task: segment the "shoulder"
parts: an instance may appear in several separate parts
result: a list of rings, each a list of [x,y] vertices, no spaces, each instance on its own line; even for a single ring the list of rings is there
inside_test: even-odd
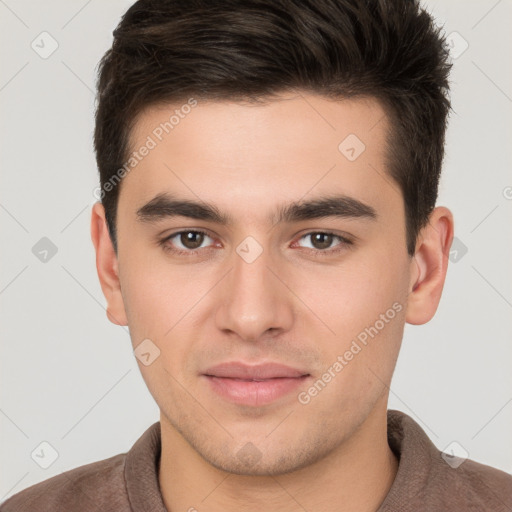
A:
[[[468,459],[461,461],[457,461],[452,465],[446,462],[447,455],[439,451],[439,457],[433,462],[432,473],[434,487],[440,490],[446,499],[451,499],[459,506],[464,506],[466,511],[484,511],[488,510],[497,511],[508,511],[512,509],[512,475],[487,465]]]
[[[130,512],[135,509],[164,510],[159,491],[157,469],[161,446],[160,437],[160,423],[156,422],[147,429],[127,452],[69,470],[32,486],[16,494],[0,505],[0,512],[77,512],[100,510],[122,512]]]
[[[388,410],[388,442],[399,461],[398,471],[390,491],[379,512],[399,512],[412,510],[423,511],[444,511],[489,512],[512,511],[512,475],[487,465],[469,459],[457,458],[439,450],[416,421],[400,411]]]
[[[0,512],[54,512],[58,510],[66,510],[66,512],[101,509],[108,510],[131,510],[128,501],[124,479],[124,470],[126,454],[120,454],[110,458],[84,465],[62,473],[25,489],[6,500],[0,507]]]

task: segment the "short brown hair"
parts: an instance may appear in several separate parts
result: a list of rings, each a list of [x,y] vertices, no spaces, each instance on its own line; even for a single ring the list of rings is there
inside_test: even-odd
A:
[[[97,85],[98,97],[94,142],[108,229],[116,252],[116,213],[120,186],[104,187],[123,166],[128,155],[130,133],[139,114],[148,107],[159,103],[185,101],[192,96],[199,100],[261,101],[286,91],[299,90],[316,93],[332,99],[365,96],[377,98],[387,113],[392,127],[388,136],[387,159],[388,172],[403,193],[406,220],[407,248],[409,255],[414,255],[417,236],[435,206],[444,151],[444,141],[450,102],[448,98],[449,53],[445,40],[430,15],[414,0],[139,0],[125,13],[115,31],[113,44],[101,60]]]

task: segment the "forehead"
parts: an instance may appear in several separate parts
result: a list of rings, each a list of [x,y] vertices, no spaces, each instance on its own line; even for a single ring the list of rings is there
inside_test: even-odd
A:
[[[361,97],[353,99],[329,99],[324,96],[303,92],[276,95],[260,103],[202,100],[189,99],[174,103],[152,106],[142,111],[137,118],[130,136],[130,145],[134,150],[150,135],[159,143],[172,143],[171,137],[178,144],[183,141],[202,146],[206,152],[211,148],[216,154],[224,147],[233,150],[234,141],[246,149],[265,148],[266,152],[272,151],[278,155],[291,150],[295,153],[308,146],[296,147],[296,141],[313,142],[318,149],[337,149],[338,144],[345,135],[352,134],[375,147],[380,141],[380,136],[387,127],[387,117],[380,102],[372,97]]]
[[[296,200],[309,194],[328,194],[335,190],[375,205],[383,201],[387,188],[395,188],[390,193],[396,194],[396,188],[385,175],[387,120],[384,109],[376,99],[366,98],[333,101],[318,95],[300,93],[284,95],[263,104],[205,101],[175,103],[149,108],[139,116],[130,137],[130,154],[139,153],[144,146],[151,146],[124,178],[121,194],[134,208],[163,192],[168,192],[192,199],[203,199],[234,210],[244,210],[247,217],[249,210],[255,216],[273,201]]]

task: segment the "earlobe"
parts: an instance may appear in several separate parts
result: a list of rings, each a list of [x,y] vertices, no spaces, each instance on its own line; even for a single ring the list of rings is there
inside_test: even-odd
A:
[[[406,315],[406,321],[411,324],[420,325],[428,322],[435,315],[441,296],[447,271],[449,250],[453,239],[453,215],[446,207],[438,207],[433,210],[428,223],[422,230],[419,236],[415,254],[411,262],[411,282]]]
[[[117,256],[114,250],[106,222],[104,207],[99,201],[93,205],[91,219],[91,237],[96,253],[96,267],[102,290],[107,302],[106,314],[109,320],[113,323],[119,325],[128,325],[120,284],[118,262]]]

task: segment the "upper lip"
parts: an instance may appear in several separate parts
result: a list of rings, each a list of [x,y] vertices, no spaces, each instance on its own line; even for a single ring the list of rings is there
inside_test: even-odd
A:
[[[251,365],[245,363],[233,361],[235,362],[226,362],[212,367],[205,371],[204,375],[217,377],[243,379],[261,379],[284,378],[296,378],[309,375],[307,372],[278,363],[270,362],[261,364]]]

